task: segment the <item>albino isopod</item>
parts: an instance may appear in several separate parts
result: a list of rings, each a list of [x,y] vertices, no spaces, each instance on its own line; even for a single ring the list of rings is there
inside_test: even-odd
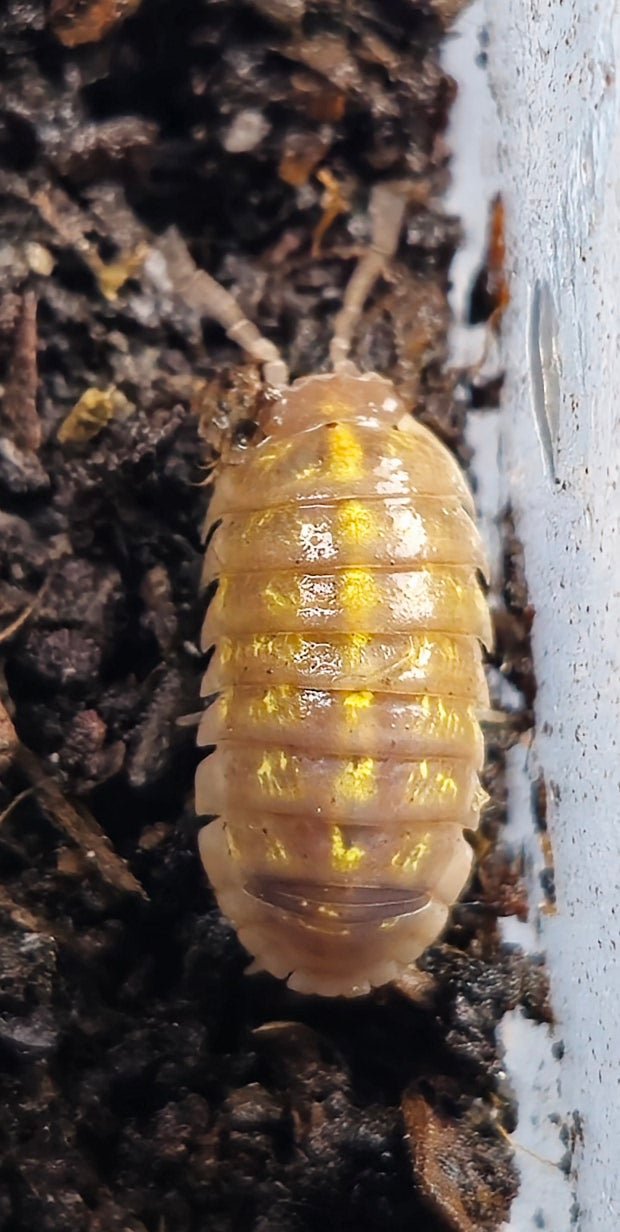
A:
[[[373,245],[356,269],[338,315],[330,351],[333,371],[288,383],[287,370],[276,348],[247,321],[230,295],[209,279],[210,312],[263,367],[270,393],[259,421],[263,439],[220,467],[209,514],[205,582],[218,582],[203,628],[203,646],[214,647],[202,690],[214,699],[201,720],[199,743],[214,746],[197,773],[197,812],[218,817],[200,832],[200,852],[217,898],[256,963],[302,993],[357,996],[400,975],[437,938],[470,874],[473,853],[463,831],[476,829],[485,797],[477,778],[484,756],[478,713],[489,704],[480,646],[491,643],[490,614],[478,580],[486,565],[470,492],[455,459],[430,431],[412,420],[389,381],[373,373],[359,374],[347,358],[351,336],[369,290],[396,246],[406,203],[399,186],[383,185],[372,195]]]

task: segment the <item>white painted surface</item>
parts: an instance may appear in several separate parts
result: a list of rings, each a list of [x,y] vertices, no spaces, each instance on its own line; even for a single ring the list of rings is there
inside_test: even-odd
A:
[[[470,440],[475,450],[483,528],[495,549],[494,512],[509,498],[524,547],[528,585],[536,611],[533,641],[539,691],[535,739],[513,748],[509,761],[509,833],[526,853],[531,907],[528,925],[507,921],[506,937],[531,952],[546,952],[557,1024],[553,1031],[529,1023],[517,1012],[504,1025],[507,1069],[520,1101],[520,1119],[514,1139],[523,1183],[509,1223],[513,1232],[544,1229],[548,1232],[620,1232],[620,713],[620,311],[620,121],[616,80],[620,50],[620,10],[614,0],[477,0],[460,20],[445,61],[463,86],[450,136],[455,155],[455,183],[448,207],[465,216],[466,247],[454,267],[455,350],[463,361],[477,341],[462,328],[463,297],[478,261],[483,203],[497,188],[496,144],[500,147],[499,183],[507,206],[511,306],[502,332],[506,386],[501,414],[470,416]],[[530,785],[541,771],[547,784],[558,903],[555,917],[540,915],[542,854],[532,812]],[[485,92],[486,78],[476,59],[480,29],[487,22],[489,69],[499,107],[499,128]]]
[[[536,737],[531,756],[544,773],[549,799],[549,828],[554,852],[558,911],[540,922],[539,935],[551,975],[553,1003],[565,1049],[557,1092],[546,1082],[543,1058],[539,1100],[576,1112],[583,1123],[583,1141],[576,1140],[571,1181],[575,1204],[569,1221],[551,1212],[542,1223],[511,1224],[521,1232],[541,1226],[554,1232],[617,1232],[620,1227],[620,700],[620,365],[618,296],[620,292],[620,120],[616,80],[620,55],[620,12],[613,0],[487,0],[490,71],[499,106],[501,179],[507,210],[512,303],[503,334],[507,381],[501,417],[505,481],[525,553],[527,580],[536,613],[533,640],[538,687]]]

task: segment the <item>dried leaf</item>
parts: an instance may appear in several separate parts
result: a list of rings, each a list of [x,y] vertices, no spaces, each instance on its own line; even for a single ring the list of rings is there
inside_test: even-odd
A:
[[[402,1111],[417,1184],[420,1196],[449,1232],[496,1232],[507,1216],[517,1180],[505,1159],[506,1147],[499,1137],[482,1135],[476,1121],[465,1116],[453,1121],[430,1105],[423,1096],[413,1089],[403,1096]],[[494,1181],[501,1177],[505,1185],[497,1187]]]
[[[141,242],[134,250],[123,255],[117,262],[105,263],[93,252],[90,256],[89,263],[97,279],[102,293],[107,300],[114,301],[125,283],[136,276],[140,271],[149,252],[149,247]]]
[[[294,90],[294,99],[297,106],[307,114],[308,118],[320,124],[334,124],[342,120],[346,110],[347,98],[344,92],[333,87],[311,73],[302,71],[292,74],[291,83]]]
[[[142,0],[53,0],[50,12],[50,22],[57,37],[62,44],[68,47],[75,47],[87,43],[97,42],[103,38],[118,25],[136,12],[140,6]]]

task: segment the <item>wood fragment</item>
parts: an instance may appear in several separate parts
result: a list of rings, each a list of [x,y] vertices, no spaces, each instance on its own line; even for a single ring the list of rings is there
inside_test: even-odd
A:
[[[333,174],[326,168],[321,168],[316,177],[325,189],[321,201],[323,212],[321,219],[313,232],[312,255],[317,256],[320,251],[323,238],[338,216],[348,213],[351,207],[349,201],[344,193],[341,185]]]
[[[7,807],[0,813],[0,826],[4,824],[24,799],[28,798],[33,795],[35,789],[31,786],[18,793],[11,801]]]
[[[498,332],[502,318],[510,302],[510,292],[507,279],[506,260],[506,216],[504,203],[501,195],[497,193],[492,205],[487,257],[488,273],[488,294],[494,305],[490,320],[491,327]]]
[[[0,701],[0,776],[4,775],[13,761],[17,750],[18,740],[14,725],[4,705]],[[4,814],[0,818],[0,823],[4,818]]]
[[[45,771],[38,758],[23,746],[19,746],[16,762],[33,784],[34,792],[40,806],[51,821],[84,852],[91,865],[95,867],[106,884],[118,892],[134,895],[146,901],[148,895],[115,850],[97,821],[83,804],[74,805],[65,798],[59,786]]]
[[[2,420],[14,443],[22,450],[37,452],[40,447],[42,438],[41,422],[38,415],[36,402],[38,381],[37,356],[37,301],[33,292],[26,292],[22,298],[21,307],[15,328],[14,345],[7,378],[2,410]]]
[[[0,646],[9,641],[20,630],[38,609],[43,601],[48,591],[54,574],[51,572],[42,585],[38,593],[33,600],[26,605],[10,623],[0,629]]]
[[[54,935],[56,926],[36,915],[25,907],[14,900],[5,887],[0,886],[0,917],[6,917],[21,930],[39,935]]]
[[[51,939],[65,948],[79,954],[82,947],[82,939],[60,922],[50,918],[39,909],[35,913],[21,903],[16,901],[5,886],[0,885],[0,920],[3,924],[8,921],[23,933]],[[84,958],[88,956],[84,945]]]
[[[432,1008],[437,992],[437,981],[432,975],[416,967],[412,967],[397,978],[390,987],[395,990],[403,997],[414,1004],[428,1009]]]
[[[472,1218],[462,1199],[466,1196],[471,1199],[471,1206],[485,1214],[493,1207],[497,1199],[483,1178],[472,1169],[471,1153],[472,1143],[466,1133],[459,1134],[458,1126],[441,1116],[419,1093],[407,1092],[404,1097],[402,1107],[408,1143],[411,1151],[417,1183],[421,1196],[432,1212],[441,1219],[442,1225],[451,1232],[481,1232],[482,1227],[497,1226],[491,1221],[482,1223]]]
[[[0,631],[0,644],[9,641],[22,627],[30,617],[35,607],[35,601],[26,606],[12,622]]]

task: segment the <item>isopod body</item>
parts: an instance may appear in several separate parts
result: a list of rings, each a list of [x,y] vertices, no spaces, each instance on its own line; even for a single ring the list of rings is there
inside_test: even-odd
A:
[[[219,903],[258,965],[302,992],[354,996],[394,978],[436,939],[470,874],[473,853],[464,832],[476,829],[485,797],[479,783],[484,748],[478,717],[489,702],[481,655],[491,636],[489,611],[479,580],[486,567],[470,492],[454,458],[432,433],[408,416],[391,383],[374,374],[356,374],[342,370],[297,381],[266,404],[262,441],[221,467],[210,509],[205,581],[218,583],[202,631],[205,649],[214,646],[202,690],[214,699],[202,718],[199,741],[216,747],[197,771],[197,812],[217,817],[200,832],[201,854]]]

